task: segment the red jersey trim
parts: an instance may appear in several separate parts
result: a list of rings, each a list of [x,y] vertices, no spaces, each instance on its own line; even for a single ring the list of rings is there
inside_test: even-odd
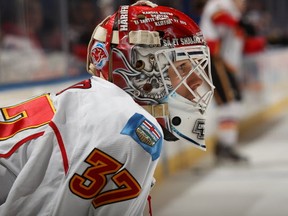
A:
[[[207,44],[210,50],[210,54],[213,56],[219,55],[220,51],[220,42],[221,44],[220,40],[207,40]]]
[[[31,135],[21,140],[14,145],[7,153],[1,154],[0,153],[0,158],[8,158],[17,150],[24,144],[31,140],[36,139],[44,134],[44,132],[38,132],[38,133]]]
[[[61,153],[63,161],[63,163],[65,174],[67,174],[69,168],[68,159],[65,146],[60,132],[55,123],[51,121],[50,121],[49,125],[53,130],[56,136],[58,143]]]
[[[233,27],[237,26],[238,22],[238,21],[229,14],[224,11],[220,11],[222,12],[215,13],[212,18],[212,21],[216,24],[220,25],[224,25],[228,26]]]
[[[264,50],[266,45],[266,41],[264,37],[259,36],[257,37],[247,37],[244,44],[244,53],[247,54],[253,54],[258,52],[262,52]]]

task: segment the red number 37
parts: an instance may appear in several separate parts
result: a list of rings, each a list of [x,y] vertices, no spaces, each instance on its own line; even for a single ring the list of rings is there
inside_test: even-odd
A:
[[[85,171],[82,175],[74,174],[70,181],[70,190],[76,195],[84,199],[92,199],[92,203],[95,208],[105,205],[135,198],[138,196],[141,190],[141,187],[135,178],[131,174],[128,170],[124,169],[120,169],[123,165],[113,158],[98,149],[94,149],[90,154],[85,161],[87,163],[90,165]],[[115,189],[104,192],[101,190],[106,186],[107,182],[106,175],[112,175],[111,178],[117,187]]]

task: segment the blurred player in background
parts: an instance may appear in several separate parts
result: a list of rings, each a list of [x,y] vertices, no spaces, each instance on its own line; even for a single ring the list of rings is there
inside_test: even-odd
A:
[[[88,47],[87,69],[93,76],[58,93],[44,94],[18,104],[1,108],[0,121],[0,216],[19,215],[23,216],[40,215],[104,215],[142,215],[144,210],[151,187],[154,183],[153,175],[160,156],[163,140],[171,141],[180,140],[188,142],[205,151],[205,113],[213,95],[213,86],[210,73],[210,55],[200,29],[189,17],[174,9],[155,5],[149,1],[141,2],[131,5],[121,5],[118,11],[104,20],[95,29]]]
[[[216,159],[228,159],[236,162],[247,161],[248,158],[240,154],[236,149],[236,145],[238,142],[238,124],[240,112],[240,105],[242,98],[242,93],[240,79],[241,75],[240,73],[244,48],[252,52],[253,49],[262,49],[264,44],[263,41],[255,40],[248,38],[243,23],[241,19],[246,7],[246,0],[208,0],[203,10],[200,26],[203,32],[205,40],[210,48],[211,58],[211,67],[212,75],[215,87],[215,93],[214,97],[216,102],[218,114],[218,123],[217,138],[215,150]],[[250,44],[250,48],[245,45]],[[247,40],[250,42],[246,44]]]

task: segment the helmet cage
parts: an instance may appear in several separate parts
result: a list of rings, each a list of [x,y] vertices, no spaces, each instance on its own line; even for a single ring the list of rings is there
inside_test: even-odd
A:
[[[167,95],[169,96],[175,93],[180,87],[184,85],[187,90],[193,95],[193,100],[191,100],[195,107],[199,109],[203,112],[206,110],[213,96],[213,91],[214,87],[212,81],[210,66],[209,55],[209,50],[206,46],[200,45],[195,46],[191,46],[174,48],[163,49],[156,51],[155,56],[156,61],[160,71]],[[167,62],[169,62],[170,67],[172,67],[175,74],[181,80],[171,92],[171,81],[167,80]],[[183,60],[189,60],[192,65],[191,70],[183,76],[178,70],[174,62],[176,61],[180,61]],[[193,73],[197,75],[202,80],[202,84],[195,89],[193,89],[187,84],[187,80]],[[165,61],[163,61],[163,57],[165,57]]]

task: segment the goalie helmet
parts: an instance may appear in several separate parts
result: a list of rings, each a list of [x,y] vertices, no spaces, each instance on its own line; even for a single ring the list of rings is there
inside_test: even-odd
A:
[[[133,5],[120,7],[116,13],[108,17],[95,28],[88,47],[87,64],[87,69],[91,74],[102,77],[114,83],[132,96],[135,101],[156,117],[166,133],[173,140],[178,139],[187,141],[202,149],[206,149],[204,140],[205,118],[205,113],[213,95],[213,87],[210,71],[210,60],[209,51],[199,27],[186,15],[179,11],[172,8],[156,5],[148,1],[139,1]]]

